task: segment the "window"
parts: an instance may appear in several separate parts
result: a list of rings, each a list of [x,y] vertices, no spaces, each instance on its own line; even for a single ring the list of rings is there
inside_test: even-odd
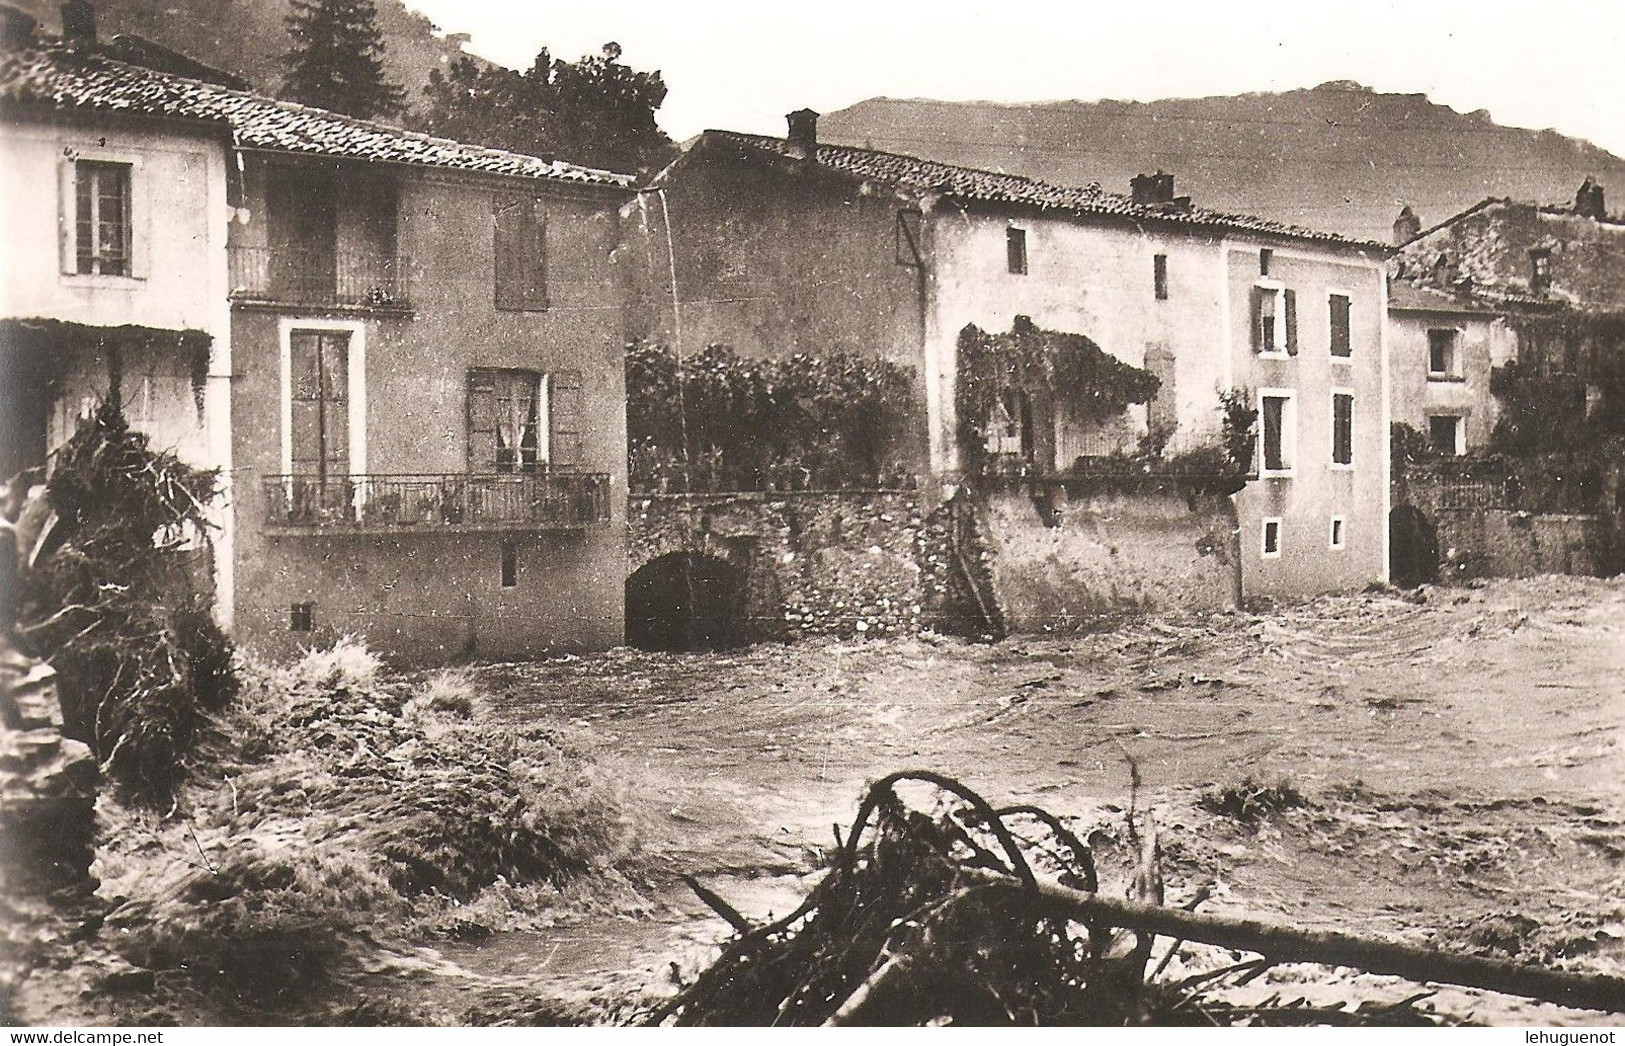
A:
[[[1254,351],[1261,354],[1297,354],[1296,292],[1276,285],[1261,284],[1252,287],[1252,338]]]
[[[1153,258],[1153,269],[1154,291],[1156,300],[1167,300],[1169,296],[1168,287],[1167,254],[1156,254]]]
[[[1529,251],[1529,256],[1531,267],[1530,283],[1532,291],[1536,293],[1542,293],[1550,288],[1551,280],[1550,262],[1551,252],[1547,249],[1534,249]]]
[[[1353,420],[1354,398],[1353,393],[1343,392],[1335,392],[1332,396],[1332,464],[1342,466],[1351,466],[1353,462]]]
[[[1282,520],[1277,517],[1269,517],[1262,520],[1262,538],[1261,551],[1263,558],[1278,558],[1281,554],[1281,536]]]
[[[1346,294],[1329,294],[1330,355],[1335,358],[1347,359],[1352,355],[1351,332],[1351,299]]]
[[[547,383],[541,374],[533,371],[477,368],[468,372],[469,471],[474,474],[533,472],[549,462],[549,440],[547,400]]]
[[[1329,547],[1333,550],[1341,550],[1345,548],[1345,521],[1343,517],[1333,516],[1330,521],[1330,528]]]
[[[350,446],[349,333],[342,331],[295,330],[289,333],[290,391],[290,472],[314,477],[320,480],[350,473]]]
[[[1025,275],[1028,271],[1028,262],[1026,236],[1026,230],[1012,227],[1007,229],[1007,253],[1008,271],[1013,274],[1021,274]]]
[[[1261,447],[1262,474],[1289,474],[1293,467],[1295,419],[1291,395],[1287,393],[1265,393],[1260,395]]]
[[[290,631],[307,633],[314,631],[314,604],[311,602],[293,603],[290,609],[290,620],[289,627]]]
[[[127,164],[86,161],[77,161],[75,165],[75,271],[80,274],[131,276],[131,166]]]
[[[895,264],[916,268],[924,268],[923,252],[921,247],[923,216],[921,211],[904,209],[897,212],[895,232],[894,255]]]
[[[540,311],[548,308],[546,237],[546,218],[541,201],[526,197],[498,197],[495,202],[494,226],[495,246],[495,304],[498,309],[514,311]]]
[[[1431,447],[1436,453],[1445,456],[1459,456],[1463,451],[1461,444],[1462,427],[1460,417],[1455,415],[1431,415],[1428,419],[1429,438]]]
[[[1459,376],[1456,346],[1459,332],[1453,329],[1430,329],[1428,333],[1428,377],[1432,380],[1447,380]]]
[[[1264,248],[1259,251],[1259,275],[1263,277],[1269,277],[1273,254],[1272,249]]]
[[[517,576],[518,568],[516,544],[510,540],[505,540],[501,543],[500,552],[500,584],[502,588],[512,588],[517,587]]]

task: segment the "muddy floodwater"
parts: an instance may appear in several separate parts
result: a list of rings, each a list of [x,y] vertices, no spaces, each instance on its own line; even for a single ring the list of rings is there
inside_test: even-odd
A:
[[[955,776],[998,802],[1035,802],[1087,829],[1109,868],[1130,789],[1131,758],[1144,781],[1136,800],[1162,827],[1171,904],[1207,885],[1216,893],[1203,910],[1432,941],[1484,954],[1618,972],[1625,966],[1625,583],[1573,578],[1543,578],[1426,592],[1418,600],[1378,594],[1329,598],[1271,611],[1143,621],[1089,636],[1022,637],[987,646],[946,639],[813,643],[694,655],[612,654],[482,669],[482,683],[500,697],[485,714],[512,724],[542,715],[573,720],[623,783],[657,893],[647,913],[590,917],[446,948],[448,956],[481,977],[510,978],[575,1001],[668,993],[729,931],[673,880],[691,873],[753,917],[793,906],[834,839],[832,825],[849,821],[865,783],[897,769],[927,768]],[[1248,990],[1348,997],[1404,997],[1410,985],[1310,966],[1277,969]],[[1248,777],[1293,785],[1309,802],[1251,824],[1203,810],[1199,796]],[[1455,1014],[1500,1022],[1586,1023],[1588,1016],[1467,991],[1444,991],[1435,1002]]]

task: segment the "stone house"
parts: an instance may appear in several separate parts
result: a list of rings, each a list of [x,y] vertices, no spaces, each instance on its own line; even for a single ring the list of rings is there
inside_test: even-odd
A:
[[[1454,457],[1487,447],[1498,416],[1497,401],[1490,391],[1493,370],[1516,356],[1517,340],[1503,311],[1484,301],[1397,279],[1390,286],[1388,312],[1390,327],[1390,380],[1393,421],[1414,427],[1438,454]]]
[[[44,465],[98,402],[117,398],[133,427],[192,465],[231,472],[231,314],[227,299],[226,240],[231,129],[217,114],[147,112],[81,89],[80,68],[97,62],[86,4],[68,4],[68,40],[39,38],[32,19],[13,9],[0,9],[0,205],[0,362],[0,477]],[[211,558],[217,615],[229,626],[234,608],[233,520],[223,501],[215,506]]]
[[[785,139],[708,130],[627,210],[630,228],[647,236],[634,266],[642,280],[640,332],[688,353],[719,342],[746,354],[849,351],[882,356],[914,369],[915,388],[897,457],[944,494],[968,485],[977,488],[1006,603],[1029,606],[1036,624],[1045,605],[1214,605],[1233,600],[1233,586],[1214,579],[1234,570],[1246,594],[1289,596],[1357,588],[1386,575],[1387,432],[1385,247],[1254,218],[1210,212],[1174,194],[1172,175],[1139,177],[1126,196],[818,141],[816,113],[792,113]],[[1052,389],[1013,387],[993,401],[996,417],[959,419],[960,336],[969,328],[1013,337],[1021,324],[1090,346],[1160,379],[1155,399],[1103,421]],[[1188,511],[1179,497],[1123,499],[1084,482],[1093,461],[1130,455],[1149,431],[1174,451],[1215,444],[1222,434],[1221,393],[1243,390],[1260,417],[1256,475],[1222,505]],[[1002,477],[976,474],[992,459]]]
[[[162,153],[174,170],[119,153],[133,174],[134,274],[40,276],[66,302],[88,294],[77,285],[119,281],[125,297],[81,321],[203,331],[216,347],[209,371],[220,411],[207,444],[230,470],[232,551],[221,554],[235,575],[234,633],[247,649],[278,655],[354,632],[397,660],[430,661],[456,656],[522,657],[555,650],[614,646],[622,640],[625,542],[624,318],[615,258],[620,208],[631,196],[629,177],[552,160],[471,146],[260,96],[223,83],[113,60],[103,48],[49,43],[7,60],[16,80],[76,111],[111,114],[127,125],[209,130],[189,168],[178,145]],[[55,187],[63,143],[43,137],[26,178]],[[36,315],[40,307],[7,301],[8,315]],[[54,200],[39,235],[55,237]],[[150,297],[164,306],[151,314],[131,306]],[[156,231],[143,263],[143,222]],[[29,248],[29,264],[51,252]]]

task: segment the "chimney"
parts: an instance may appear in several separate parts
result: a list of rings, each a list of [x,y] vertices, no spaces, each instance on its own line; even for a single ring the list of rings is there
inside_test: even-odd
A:
[[[817,146],[817,124],[820,114],[810,109],[804,108],[787,115],[788,133],[787,138],[793,144],[806,151],[809,157],[813,155]]]
[[[1158,170],[1154,175],[1140,174],[1131,179],[1131,200],[1135,205],[1158,206],[1175,203],[1174,190],[1174,176]]]
[[[1582,184],[1576,195],[1575,211],[1578,215],[1596,220],[1601,220],[1607,217],[1603,187],[1589,176]]]
[[[1418,237],[1421,231],[1421,221],[1409,205],[1404,205],[1393,225],[1393,245],[1402,246]]]
[[[67,43],[75,47],[90,47],[96,43],[96,29],[95,10],[92,0],[65,0],[61,6],[62,36]]]

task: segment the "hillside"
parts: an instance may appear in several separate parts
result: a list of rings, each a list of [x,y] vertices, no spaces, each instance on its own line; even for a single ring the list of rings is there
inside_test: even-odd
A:
[[[1569,200],[1582,180],[1591,174],[1625,200],[1625,161],[1587,142],[1556,133],[1500,126],[1484,110],[1463,114],[1418,94],[1386,94],[1343,81],[1295,91],[1140,103],[1118,101],[1011,104],[875,98],[822,117],[819,135],[828,141],[877,148],[1070,183],[1096,182],[1124,193],[1133,174],[1161,169],[1176,174],[1177,191],[1205,205],[1388,242],[1400,204],[1409,203],[1427,227],[1491,195],[1555,202]]]
[[[132,33],[244,78],[257,88],[275,92],[281,81],[281,56],[290,44],[284,24],[289,0],[101,0],[97,3],[98,35],[106,39],[120,33]],[[407,8],[402,0],[378,0],[379,24],[386,42],[386,66],[391,80],[405,88],[408,105],[416,106],[431,69],[440,67],[463,53],[464,34],[443,34],[428,18]],[[54,0],[7,0],[27,11],[53,32],[60,29],[59,4]]]

